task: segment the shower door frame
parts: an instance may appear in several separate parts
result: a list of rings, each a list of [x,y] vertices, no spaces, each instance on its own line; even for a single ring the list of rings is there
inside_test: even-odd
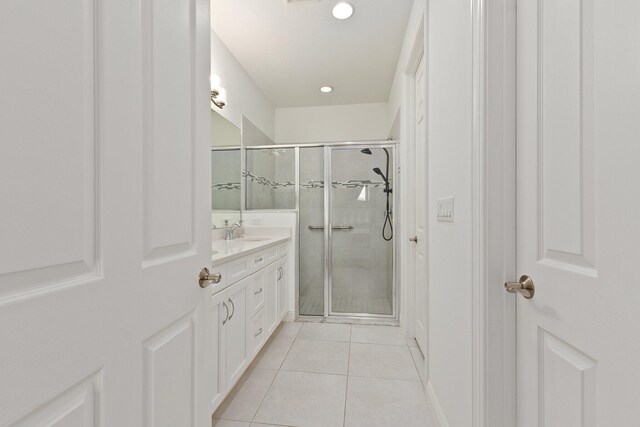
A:
[[[398,312],[397,261],[396,216],[398,191],[396,189],[398,182],[398,167],[397,142],[393,141],[366,142],[335,144],[328,144],[324,146],[324,255],[325,259],[324,284],[324,319],[380,319],[395,320],[399,319]],[[393,161],[392,166],[393,199],[392,210],[392,226],[394,231],[392,245],[392,311],[391,315],[368,313],[357,313],[337,312],[333,311],[333,301],[332,297],[333,287],[332,245],[333,241],[332,218],[332,194],[333,190],[332,179],[332,157],[333,151],[350,150],[360,150],[374,147],[378,149],[386,148],[392,150]],[[296,317],[300,317],[298,312],[299,306],[299,298],[297,298]]]
[[[246,176],[241,179],[241,194],[242,212],[254,211],[277,212],[297,212],[295,259],[295,321],[314,321],[359,323],[397,325],[399,320],[400,302],[400,294],[398,284],[399,247],[397,238],[399,234],[398,213],[401,208],[399,201],[399,154],[400,146],[397,140],[373,140],[369,141],[361,141],[264,145],[260,146],[241,147],[241,168],[245,172],[247,151],[266,149],[294,149],[295,166],[295,209],[246,209]],[[393,164],[392,173],[394,186],[393,197],[392,223],[394,231],[393,246],[392,299],[392,315],[386,315],[366,313],[348,313],[332,312],[330,306],[332,302],[331,297],[332,274],[331,257],[331,230],[329,226],[331,221],[331,149],[360,149],[375,148],[393,148]],[[324,230],[324,271],[323,280],[324,294],[323,315],[308,315],[300,314],[300,272],[299,268],[300,242],[300,172],[299,168],[300,156],[300,149],[307,148],[323,148],[324,174],[323,178],[324,190],[323,222]]]

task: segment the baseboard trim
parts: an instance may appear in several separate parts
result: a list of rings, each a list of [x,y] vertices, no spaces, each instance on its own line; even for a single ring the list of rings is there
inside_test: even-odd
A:
[[[295,312],[296,311],[292,310],[286,313],[283,320],[285,322],[294,322],[295,320]]]
[[[431,408],[434,419],[438,427],[450,427],[447,421],[434,389],[431,382],[428,380],[426,389],[427,399],[430,408]]]

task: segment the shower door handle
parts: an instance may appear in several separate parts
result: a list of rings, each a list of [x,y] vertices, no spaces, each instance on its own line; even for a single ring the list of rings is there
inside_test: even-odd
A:
[[[331,229],[334,230],[352,230],[355,228],[352,226],[332,226]],[[312,225],[308,226],[309,231],[310,230],[323,230],[326,228],[323,226],[311,226]]]

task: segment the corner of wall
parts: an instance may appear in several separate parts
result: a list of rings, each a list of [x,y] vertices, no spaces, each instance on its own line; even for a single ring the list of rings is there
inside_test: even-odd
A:
[[[240,128],[243,115],[246,117],[271,139],[275,140],[275,109],[271,102],[216,33],[211,29],[211,72],[220,75],[223,79],[223,85],[227,90],[228,101],[223,110],[216,110],[225,118]]]

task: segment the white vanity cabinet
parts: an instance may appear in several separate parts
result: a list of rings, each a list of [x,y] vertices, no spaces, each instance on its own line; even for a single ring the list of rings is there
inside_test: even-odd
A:
[[[207,370],[214,380],[212,385],[213,389],[209,391],[212,412],[216,409],[230,390],[240,377],[248,365],[250,354],[245,340],[247,324],[247,312],[246,295],[251,279],[247,278],[212,296],[211,303],[211,328],[206,325],[208,330],[212,337],[213,344],[209,349],[206,358],[209,362]]]
[[[265,322],[268,334],[273,333],[279,324],[278,292],[279,276],[279,269],[280,265],[276,262],[267,267],[266,272],[266,297],[269,302],[266,307],[265,312]]]
[[[277,301],[278,319],[278,323],[286,316],[288,309],[287,301],[288,301],[287,294],[288,296],[288,262],[286,254],[277,264],[278,264],[279,273],[277,283],[278,290],[277,291]]]
[[[213,271],[223,271],[227,273],[226,287],[220,291],[219,286],[211,297],[210,325],[205,325],[205,360],[209,361],[207,370],[211,408],[212,413],[219,406],[234,386],[287,313],[287,302],[288,284],[286,243],[247,255],[213,267]]]

